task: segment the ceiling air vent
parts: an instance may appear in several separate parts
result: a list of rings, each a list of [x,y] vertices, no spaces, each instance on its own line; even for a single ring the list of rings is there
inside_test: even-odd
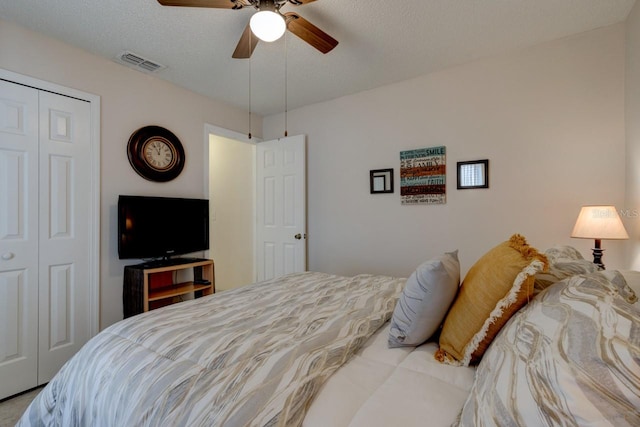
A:
[[[121,63],[137,70],[149,73],[153,73],[165,68],[165,66],[136,54],[129,51],[124,51],[117,56],[116,59],[117,62]]]

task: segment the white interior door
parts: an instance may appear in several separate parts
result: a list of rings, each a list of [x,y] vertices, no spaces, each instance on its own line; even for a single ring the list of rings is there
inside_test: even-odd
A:
[[[38,300],[38,92],[33,89],[0,80],[0,399],[33,387],[37,384]]]
[[[49,381],[62,365],[91,337],[93,330],[90,271],[92,247],[90,227],[97,220],[92,217],[91,142],[91,104],[80,100],[0,80],[0,399]]]
[[[257,199],[256,207],[257,213],[256,244],[257,270],[258,280],[265,280],[281,276],[289,273],[306,271],[306,158],[305,135],[291,137],[258,143],[256,151],[257,155],[256,168],[257,183],[256,187]]]
[[[39,97],[40,113],[39,164],[39,217],[39,275],[40,279],[39,298],[39,355],[38,380],[39,384],[49,381],[64,363],[90,338],[89,277],[89,228],[92,220],[89,215],[91,199],[90,160],[91,145],[90,118],[90,106],[88,102],[42,91]]]

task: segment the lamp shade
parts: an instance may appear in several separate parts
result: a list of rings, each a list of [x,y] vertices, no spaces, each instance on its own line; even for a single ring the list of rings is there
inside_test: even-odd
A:
[[[276,12],[269,10],[261,10],[253,15],[250,20],[250,27],[253,33],[261,40],[267,42],[271,42],[279,39],[284,33],[286,29],[286,24],[283,16]]]
[[[571,237],[578,238],[601,239],[628,239],[629,237],[617,211],[614,206],[583,206],[579,214],[572,232]]]

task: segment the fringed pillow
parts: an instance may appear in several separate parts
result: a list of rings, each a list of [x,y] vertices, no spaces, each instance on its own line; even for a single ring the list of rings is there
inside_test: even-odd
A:
[[[548,270],[547,258],[528,244],[523,236],[515,234],[507,241],[495,247],[480,258],[467,274],[461,286],[458,294],[445,320],[439,341],[440,347],[436,354],[436,359],[444,363],[467,366],[478,362],[495,336],[511,316],[527,303],[533,293],[535,273]]]

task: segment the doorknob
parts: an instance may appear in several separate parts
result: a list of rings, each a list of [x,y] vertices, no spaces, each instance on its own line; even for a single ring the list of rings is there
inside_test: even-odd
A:
[[[298,240],[300,240],[302,237],[303,236],[299,233],[295,235],[294,238]]]
[[[7,261],[12,259],[14,256],[14,254],[10,252],[9,252],[2,254],[2,259]]]

